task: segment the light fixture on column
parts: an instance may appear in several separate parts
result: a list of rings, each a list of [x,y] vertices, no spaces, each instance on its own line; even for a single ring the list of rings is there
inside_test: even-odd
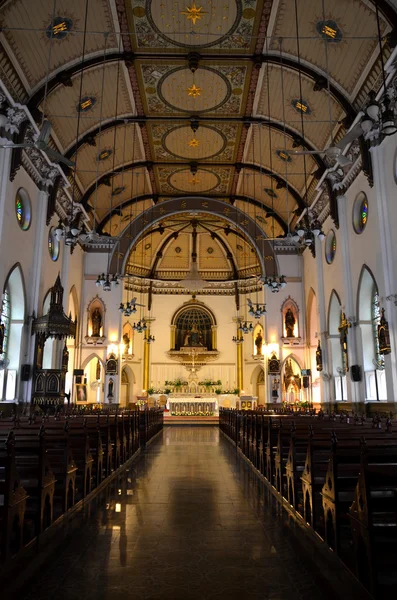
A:
[[[111,291],[112,287],[117,286],[118,286],[120,282],[119,279],[119,275],[117,274],[112,275],[108,273],[105,276],[105,273],[101,273],[103,274],[99,274],[95,283],[97,287],[102,287],[103,291]]]
[[[242,321],[239,321],[238,330],[244,334],[252,333],[253,331],[253,326],[251,322],[248,326],[247,320],[243,323]]]
[[[148,343],[149,344],[155,342],[155,337],[152,335],[150,333],[148,337],[146,333],[144,337],[144,342]]]
[[[232,342],[233,342],[238,345],[243,343],[244,341],[245,340],[241,337],[242,338],[235,336],[232,337]]]

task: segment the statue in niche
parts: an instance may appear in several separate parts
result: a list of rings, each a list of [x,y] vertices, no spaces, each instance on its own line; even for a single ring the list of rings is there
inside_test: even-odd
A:
[[[296,320],[292,311],[289,307],[285,315],[285,321],[286,337],[294,337],[294,328],[296,321]]]
[[[100,332],[102,324],[102,317],[101,313],[97,307],[93,312],[91,316],[92,326],[92,337],[100,337]]]
[[[262,351],[263,339],[261,330],[259,330],[255,339],[256,353],[258,356],[262,356]]]
[[[110,379],[108,385],[108,393],[107,397],[109,398],[113,398],[114,394],[114,383],[113,379]]]
[[[201,346],[204,344],[202,342],[203,338],[202,334],[198,329],[196,323],[193,323],[193,324],[190,330],[186,335],[184,341],[184,347],[188,347]]]
[[[69,356],[69,352],[65,340],[62,357],[62,370],[66,372],[68,371]]]
[[[100,381],[101,377],[101,364],[98,358],[96,366],[96,380],[99,381]]]
[[[127,354],[130,348],[130,338],[127,332],[123,335],[124,349],[124,353]]]
[[[322,353],[321,345],[320,344],[320,340],[318,340],[318,346],[316,350],[316,370],[320,372],[323,370]]]
[[[347,320],[344,312],[341,312],[341,316],[340,325],[338,328],[340,335],[340,341],[342,353],[342,363],[344,371],[348,372],[349,368],[348,357],[348,342],[347,337],[348,331],[351,326],[351,322]]]

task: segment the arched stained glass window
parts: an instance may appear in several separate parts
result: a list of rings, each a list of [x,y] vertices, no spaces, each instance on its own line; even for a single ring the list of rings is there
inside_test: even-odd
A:
[[[8,345],[10,325],[11,314],[10,299],[9,290],[10,289],[6,288],[3,295],[1,310],[1,324],[3,327],[3,344],[2,353],[0,353],[0,359],[3,360],[6,358]]]

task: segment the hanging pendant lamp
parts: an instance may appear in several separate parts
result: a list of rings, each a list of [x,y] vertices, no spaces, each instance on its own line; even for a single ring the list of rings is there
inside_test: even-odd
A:
[[[191,258],[192,258],[191,266],[189,272],[185,278],[178,284],[190,291],[198,291],[203,289],[208,283],[204,280],[203,280],[198,270],[197,261],[197,221],[193,220],[191,224],[193,229],[192,235],[193,243]]]

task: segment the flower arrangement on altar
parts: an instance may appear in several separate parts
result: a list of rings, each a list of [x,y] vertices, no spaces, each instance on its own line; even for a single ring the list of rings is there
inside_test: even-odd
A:
[[[210,379],[206,379],[202,381],[199,381],[199,385],[207,387],[217,386],[221,386],[222,384],[221,380],[214,381]]]
[[[136,406],[137,406],[141,407],[146,405],[148,403],[144,400],[139,399],[138,401],[137,399]]]
[[[211,411],[176,411],[171,413],[172,416],[213,416],[214,413]]]

